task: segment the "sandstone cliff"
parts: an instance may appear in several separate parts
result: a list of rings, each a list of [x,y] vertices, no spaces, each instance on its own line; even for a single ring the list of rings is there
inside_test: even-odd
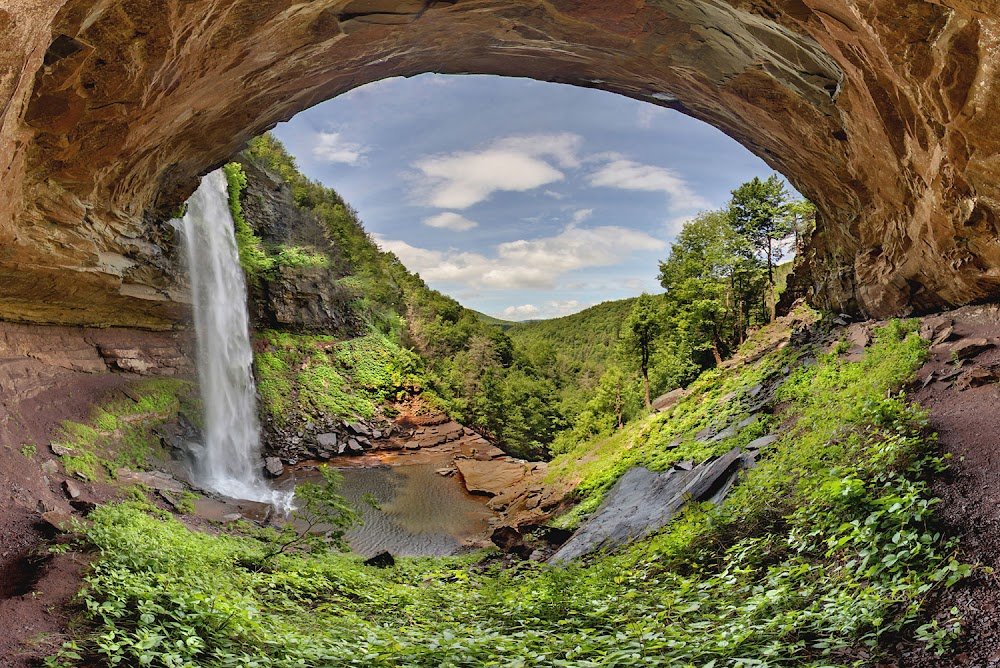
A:
[[[1000,274],[1000,247],[996,243],[1000,182],[996,159],[1000,135],[993,120],[999,94],[994,62],[1000,25],[994,3],[977,0],[849,2],[845,0],[626,0],[554,0],[534,3],[509,0],[232,0],[224,1],[14,0],[0,8],[0,25],[9,46],[0,53],[0,285],[0,317],[27,321],[172,327],[185,310],[185,292],[172,271],[170,231],[159,222],[194,189],[197,176],[224,161],[248,139],[296,112],[361,84],[389,76],[434,72],[515,75],[604,89],[686,112],[725,131],[784,174],[819,207],[820,223],[808,254],[807,287],[821,306],[885,315],[979,299],[994,293]]]

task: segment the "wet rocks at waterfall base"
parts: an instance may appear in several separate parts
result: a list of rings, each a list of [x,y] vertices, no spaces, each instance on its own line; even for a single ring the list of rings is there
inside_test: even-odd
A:
[[[415,415],[402,411],[394,417],[378,416],[368,419],[347,420],[334,417],[320,416],[313,421],[287,422],[279,425],[270,420],[264,424],[264,449],[268,455],[280,458],[283,463],[294,466],[302,462],[328,461],[335,466],[341,457],[353,457],[403,451],[413,452],[462,442],[462,447],[454,449],[455,452],[469,448],[468,454],[485,460],[505,454],[476,432],[452,420],[447,414],[439,412],[427,412]]]

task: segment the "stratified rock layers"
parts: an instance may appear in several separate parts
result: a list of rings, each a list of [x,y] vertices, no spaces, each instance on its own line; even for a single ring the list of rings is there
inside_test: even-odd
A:
[[[995,293],[1000,277],[997,213],[1000,202],[1000,127],[994,120],[999,95],[994,62],[1000,28],[996,3],[974,0],[852,2],[847,0],[547,0],[222,0],[7,0],[0,11],[0,27],[6,43],[0,59],[0,318],[62,323],[170,327],[186,312],[184,290],[175,276],[171,229],[161,221],[194,189],[198,175],[226,160],[250,137],[312,105],[377,78],[426,72],[502,74],[597,87],[682,111],[720,128],[768,162],[818,205],[821,220],[799,277],[821,305],[880,316],[975,300]]]

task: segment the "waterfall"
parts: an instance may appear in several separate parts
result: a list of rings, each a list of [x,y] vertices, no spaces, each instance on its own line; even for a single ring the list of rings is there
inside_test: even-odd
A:
[[[260,429],[256,411],[256,392],[251,369],[253,354],[250,340],[245,279],[240,265],[233,220],[229,208],[226,176],[221,169],[206,176],[188,203],[180,228],[186,251],[194,303],[198,372],[205,415],[204,448],[194,463],[194,480],[203,487],[229,497],[268,502],[284,508],[290,500],[288,494],[272,490],[263,480],[259,452]]]

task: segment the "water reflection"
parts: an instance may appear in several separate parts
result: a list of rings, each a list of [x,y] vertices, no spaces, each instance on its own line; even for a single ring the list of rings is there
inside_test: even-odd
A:
[[[485,505],[486,498],[469,495],[456,477],[444,477],[436,473],[441,464],[412,464],[403,466],[353,467],[339,469],[345,478],[341,494],[362,509],[364,525],[351,530],[346,535],[354,552],[368,557],[386,550],[398,556],[445,556],[455,554],[467,549],[468,541],[482,537],[488,528],[488,519],[494,515]],[[374,496],[380,506],[377,510],[361,500],[366,493]],[[302,482],[314,476],[300,473],[297,477]]]

